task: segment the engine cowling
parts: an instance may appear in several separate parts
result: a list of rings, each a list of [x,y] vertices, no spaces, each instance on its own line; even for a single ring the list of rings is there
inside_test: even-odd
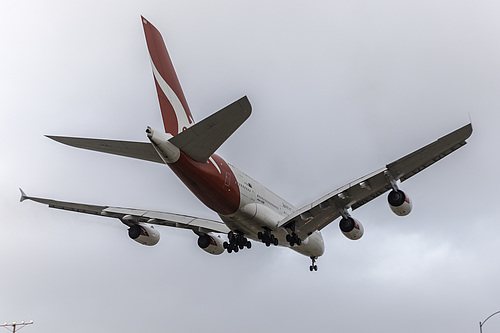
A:
[[[223,241],[219,236],[215,236],[214,234],[211,233],[207,234],[200,234],[197,243],[199,247],[209,254],[218,255],[222,254],[224,252]]]
[[[339,223],[339,226],[343,234],[348,238],[352,240],[356,240],[360,239],[363,235],[364,231],[363,225],[358,220],[351,217],[346,217],[348,218],[342,218]]]
[[[406,216],[411,212],[412,208],[412,204],[411,200],[403,191],[399,190],[396,191],[392,190],[388,196],[388,202],[391,209],[396,215],[401,216]]]
[[[152,226],[145,225],[138,223],[140,224],[135,224],[131,226],[128,230],[128,234],[130,238],[139,243],[144,245],[151,246],[156,245],[159,241],[160,237],[160,233]]]

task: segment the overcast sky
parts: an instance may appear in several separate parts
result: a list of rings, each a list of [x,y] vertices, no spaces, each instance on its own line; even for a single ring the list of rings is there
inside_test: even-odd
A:
[[[500,2],[483,0],[355,1],[9,1],[0,1],[0,151],[2,158],[0,177],[0,322],[35,320],[24,332],[275,332],[475,332],[479,322],[500,308],[500,223],[497,219],[500,124]],[[365,225],[365,235],[360,241],[350,241],[341,234],[335,221],[323,231],[327,252],[318,260],[319,272],[309,273],[310,259],[284,248],[268,248],[259,243],[237,254],[209,255],[198,248],[194,232],[160,227],[161,243],[147,248],[128,239],[126,227],[117,220],[55,210],[32,202],[19,203],[19,186],[31,195],[85,203],[167,211],[216,219],[185,187],[166,166],[70,148],[43,137],[47,134],[146,141],[145,128],[162,126],[140,15],[144,15],[162,32],[195,119],[200,120],[246,94],[254,107],[252,117],[218,150],[220,155],[295,205],[302,206],[332,190],[373,171],[473,120],[474,131],[468,145],[401,185],[414,201],[414,211],[402,219],[391,212],[383,195],[352,214]],[[484,332],[499,331],[500,315],[485,323]]]

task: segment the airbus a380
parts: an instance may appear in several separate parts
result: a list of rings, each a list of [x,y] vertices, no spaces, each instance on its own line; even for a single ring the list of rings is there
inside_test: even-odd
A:
[[[472,133],[472,127],[470,123],[444,136],[432,143],[387,165],[379,170],[351,182],[300,208],[295,207],[214,153],[251,114],[250,100],[244,97],[199,122],[195,122],[188,105],[160,32],[142,16],[142,21],[163,121],[163,129],[146,128],[146,134],[150,142],[137,142],[54,136],[47,137],[64,144],[75,147],[134,158],[168,165],[171,169],[198,199],[220,216],[223,222],[165,212],[75,203],[29,196],[21,190],[21,201],[28,199],[54,208],[120,219],[127,227],[129,237],[139,243],[151,246],[158,243],[160,235],[154,225],[191,229],[198,237],[198,247],[211,254],[218,255],[225,251],[232,253],[253,246],[249,239],[263,243],[267,246],[284,246],[311,258],[310,271],[317,271],[316,259],[323,254],[325,248],[321,230],[338,218],[341,232],[349,239],[356,240],[362,237],[364,228],[360,222],[351,216],[351,212],[388,191],[388,203],[394,213],[400,216],[409,214],[413,206],[408,195],[398,187],[401,183],[464,145]],[[220,236],[227,235],[227,241]]]

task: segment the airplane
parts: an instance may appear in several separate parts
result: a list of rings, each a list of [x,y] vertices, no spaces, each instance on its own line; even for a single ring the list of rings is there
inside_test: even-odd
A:
[[[218,148],[240,127],[251,114],[252,108],[247,96],[243,97],[199,122],[195,122],[188,105],[161,34],[148,20],[141,16],[163,123],[163,129],[146,128],[146,135],[150,142],[139,142],[59,136],[46,136],[51,139],[69,146],[153,162],[167,165],[197,198],[221,217],[218,221],[166,212],[76,203],[29,196],[21,189],[21,202],[27,199],[59,209],[119,219],[128,229],[129,237],[140,244],[152,246],[159,242],[160,234],[154,226],[165,226],[192,230],[198,236],[197,245],[209,254],[236,253],[252,246],[251,240],[264,243],[268,247],[272,245],[287,247],[311,259],[310,271],[318,271],[316,260],[324,254],[325,247],[321,230],[340,217],[339,228],[348,239],[357,240],[363,236],[364,228],[360,221],[351,216],[352,212],[388,191],[388,205],[396,215],[407,216],[412,209],[412,202],[409,196],[399,188],[400,184],[466,144],[472,133],[472,123],[468,124],[409,154],[365,176],[351,182],[298,209],[256,181],[215,153]]]

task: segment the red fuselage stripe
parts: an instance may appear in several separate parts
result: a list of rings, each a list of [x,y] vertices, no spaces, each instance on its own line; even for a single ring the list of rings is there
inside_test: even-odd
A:
[[[240,193],[236,178],[234,174],[228,165],[222,158],[215,154],[210,157],[217,164],[216,168],[211,161],[204,163],[195,161],[182,151],[179,160],[174,163],[168,164],[173,171],[198,199],[211,209],[216,212],[223,215],[230,215],[234,213],[238,210],[240,203]]]

